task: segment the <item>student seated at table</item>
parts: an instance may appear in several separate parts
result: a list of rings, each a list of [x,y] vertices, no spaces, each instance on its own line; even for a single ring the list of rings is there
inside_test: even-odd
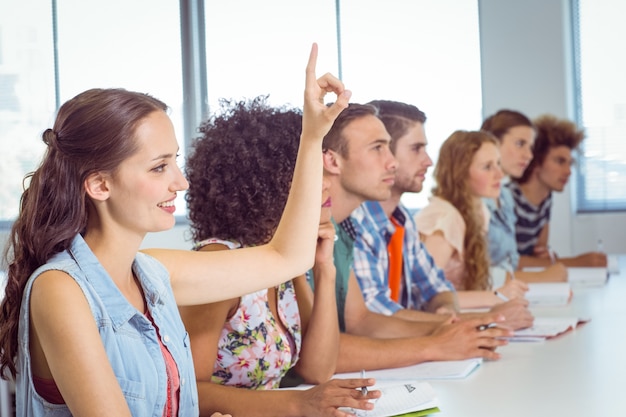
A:
[[[489,222],[489,213],[482,198],[498,198],[503,175],[499,162],[499,153],[497,141],[490,133],[474,131],[456,131],[443,142],[434,172],[436,185],[433,189],[429,204],[418,212],[414,218],[421,237],[428,251],[457,290],[461,308],[473,308],[490,306],[503,299],[522,298],[528,286],[519,280],[511,281],[494,291],[490,281],[490,266],[486,235]]]
[[[515,204],[511,190],[508,186],[511,178],[516,179],[521,177],[533,158],[532,150],[535,139],[535,128],[530,119],[519,111],[503,109],[485,119],[480,129],[492,133],[498,141],[500,152],[500,166],[505,176],[502,181],[505,186],[501,187],[498,199],[486,198],[484,200],[490,212],[488,232],[489,252],[492,270],[502,274],[503,280],[506,273],[511,278],[510,274],[514,274],[515,278],[528,282],[557,281],[567,281],[567,271],[564,265],[558,262],[541,271],[533,272],[518,270],[520,257],[518,251],[515,230],[517,218],[515,211]]]
[[[322,194],[322,206],[315,258],[315,294],[310,288],[304,274],[280,285],[221,302],[201,306],[181,307],[181,315],[189,333],[198,385],[201,415],[208,415],[216,410],[223,410],[235,416],[253,416],[332,415],[340,407],[366,408],[377,392],[362,398],[354,388],[368,382],[364,380],[329,380],[335,371],[338,351],[339,335],[335,297],[335,270],[332,253],[335,234],[330,218],[330,203],[327,180],[321,190],[309,190]],[[274,234],[286,202],[293,175],[302,124],[302,113],[295,109],[270,107],[263,96],[248,102],[223,102],[220,114],[212,117],[200,127],[201,137],[196,140],[186,166],[190,187],[186,196],[195,250],[206,251],[252,247],[265,244]],[[270,390],[279,387],[282,378],[292,368],[308,383],[321,385],[307,390]]]
[[[558,257],[549,247],[549,234],[553,192],[562,192],[567,184],[574,161],[572,154],[578,147],[585,137],[584,131],[578,128],[574,122],[566,119],[561,119],[549,114],[545,114],[535,119],[536,138],[533,148],[533,158],[521,177],[513,180],[509,185],[515,201],[517,249],[521,256],[520,266],[547,266],[558,261],[567,266],[607,266],[607,255],[599,251],[593,251],[570,257]]]
[[[445,323],[407,320],[374,312],[367,308],[353,269],[353,249],[356,236],[354,226],[349,216],[365,200],[384,200],[389,198],[397,167],[397,163],[389,147],[391,139],[373,105],[351,104],[343,110],[324,139],[324,175],[331,183],[332,214],[337,236],[334,248],[334,261],[337,271],[336,284],[337,310],[341,333],[337,372],[346,372],[407,366],[426,361],[463,359],[475,357],[497,359],[501,355],[493,350],[506,343],[501,338],[511,331],[503,328],[492,328],[488,333],[476,331],[481,323],[501,322],[505,320],[503,314],[491,313],[481,317],[451,323],[457,319],[449,318]]]
[[[368,308],[373,311],[410,320],[443,320],[450,315],[462,318],[475,317],[477,313],[460,313],[457,300],[457,293],[420,240],[418,230],[408,209],[401,201],[404,194],[421,192],[427,171],[432,163],[427,151],[427,140],[425,132],[426,114],[413,105],[391,100],[376,100],[369,103],[377,109],[378,115],[390,137],[390,148],[397,162],[396,173],[389,198],[381,201],[367,200],[351,213],[350,218],[356,233],[353,268]],[[502,313],[506,318],[506,325],[515,329],[531,326],[533,318],[527,308],[528,302],[522,298],[505,302],[499,298],[492,297],[493,305],[489,311]]]
[[[166,105],[152,96],[120,89],[90,89],[65,102],[59,110],[53,126],[42,133],[47,149],[39,167],[27,177],[27,187],[22,196],[19,216],[13,225],[5,260],[9,268],[6,294],[0,309],[0,378],[16,377],[16,416],[70,415],[153,416],[194,416],[198,414],[197,390],[189,339],[176,305],[202,304],[230,298],[283,282],[311,267],[318,225],[322,138],[341,109],[346,106],[350,95],[339,80],[329,74],[315,80],[317,49],[314,45],[307,65],[302,137],[290,197],[276,232],[268,244],[232,252],[209,253],[167,249],[139,250],[146,233],[168,230],[175,225],[175,197],[189,186],[175,160],[179,148]],[[326,107],[321,100],[330,90],[339,95],[335,106]],[[301,190],[316,190],[316,196]]]

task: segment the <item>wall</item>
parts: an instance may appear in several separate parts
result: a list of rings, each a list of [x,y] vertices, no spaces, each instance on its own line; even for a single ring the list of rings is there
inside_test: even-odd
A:
[[[574,118],[574,94],[571,16],[570,0],[479,0],[483,106],[483,115],[489,115],[504,107],[516,109],[532,117],[548,112],[560,117]],[[564,192],[555,195],[550,230],[550,245],[561,255],[569,255],[596,249],[598,239],[602,239],[607,253],[626,253],[626,241],[623,237],[623,227],[615,229],[616,224],[626,225],[626,213],[593,214],[577,215],[573,203],[574,184],[570,182]]]

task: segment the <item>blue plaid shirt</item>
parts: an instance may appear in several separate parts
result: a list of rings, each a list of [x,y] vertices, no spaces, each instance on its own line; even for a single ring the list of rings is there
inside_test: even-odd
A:
[[[389,257],[387,249],[388,243],[396,228],[386,215],[379,202],[367,201],[354,211],[350,216],[357,235],[355,242],[353,267],[367,305],[370,310],[384,314],[391,315],[403,308],[418,310],[425,310],[426,304],[438,293],[446,291],[454,291],[452,284],[446,279],[442,270],[435,265],[434,261],[419,239],[417,228],[408,210],[400,204],[394,211],[392,215],[397,222],[405,227],[403,247],[403,284],[399,302],[395,302],[391,297],[388,278],[389,270]]]

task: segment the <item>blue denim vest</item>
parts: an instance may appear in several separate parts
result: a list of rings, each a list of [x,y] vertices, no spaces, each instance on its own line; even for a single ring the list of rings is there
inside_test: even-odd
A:
[[[20,312],[19,336],[19,347],[17,360],[18,372],[16,383],[16,411],[18,416],[36,417],[43,416],[71,416],[67,406],[48,403],[36,392],[33,385],[29,352],[29,303],[33,281],[43,272],[49,270],[62,270],[72,276],[81,288],[90,306],[111,365],[133,416],[147,416],[162,417],[166,401],[167,383],[166,367],[158,341],[156,330],[150,321],[124,298],[81,236],[77,234],[69,249],[56,255],[31,275],[25,289]],[[180,378],[180,392],[179,415],[185,417],[199,415],[197,388],[188,335],[181,320],[169,281],[168,271],[157,260],[139,252],[133,264],[133,269],[143,288],[148,309],[159,329],[161,340],[171,353],[177,365]]]

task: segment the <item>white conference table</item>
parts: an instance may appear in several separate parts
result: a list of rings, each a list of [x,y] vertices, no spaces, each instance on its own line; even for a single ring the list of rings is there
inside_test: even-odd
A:
[[[505,416],[626,416],[626,256],[620,256],[620,275],[611,275],[606,286],[590,288],[573,287],[574,295],[570,305],[562,307],[542,307],[532,309],[535,316],[575,316],[592,318],[589,322],[571,332],[541,343],[523,342],[512,343],[499,349],[502,355],[501,360],[484,362],[480,367],[466,378],[460,380],[428,381],[438,394],[441,412],[434,415],[442,417]]]

